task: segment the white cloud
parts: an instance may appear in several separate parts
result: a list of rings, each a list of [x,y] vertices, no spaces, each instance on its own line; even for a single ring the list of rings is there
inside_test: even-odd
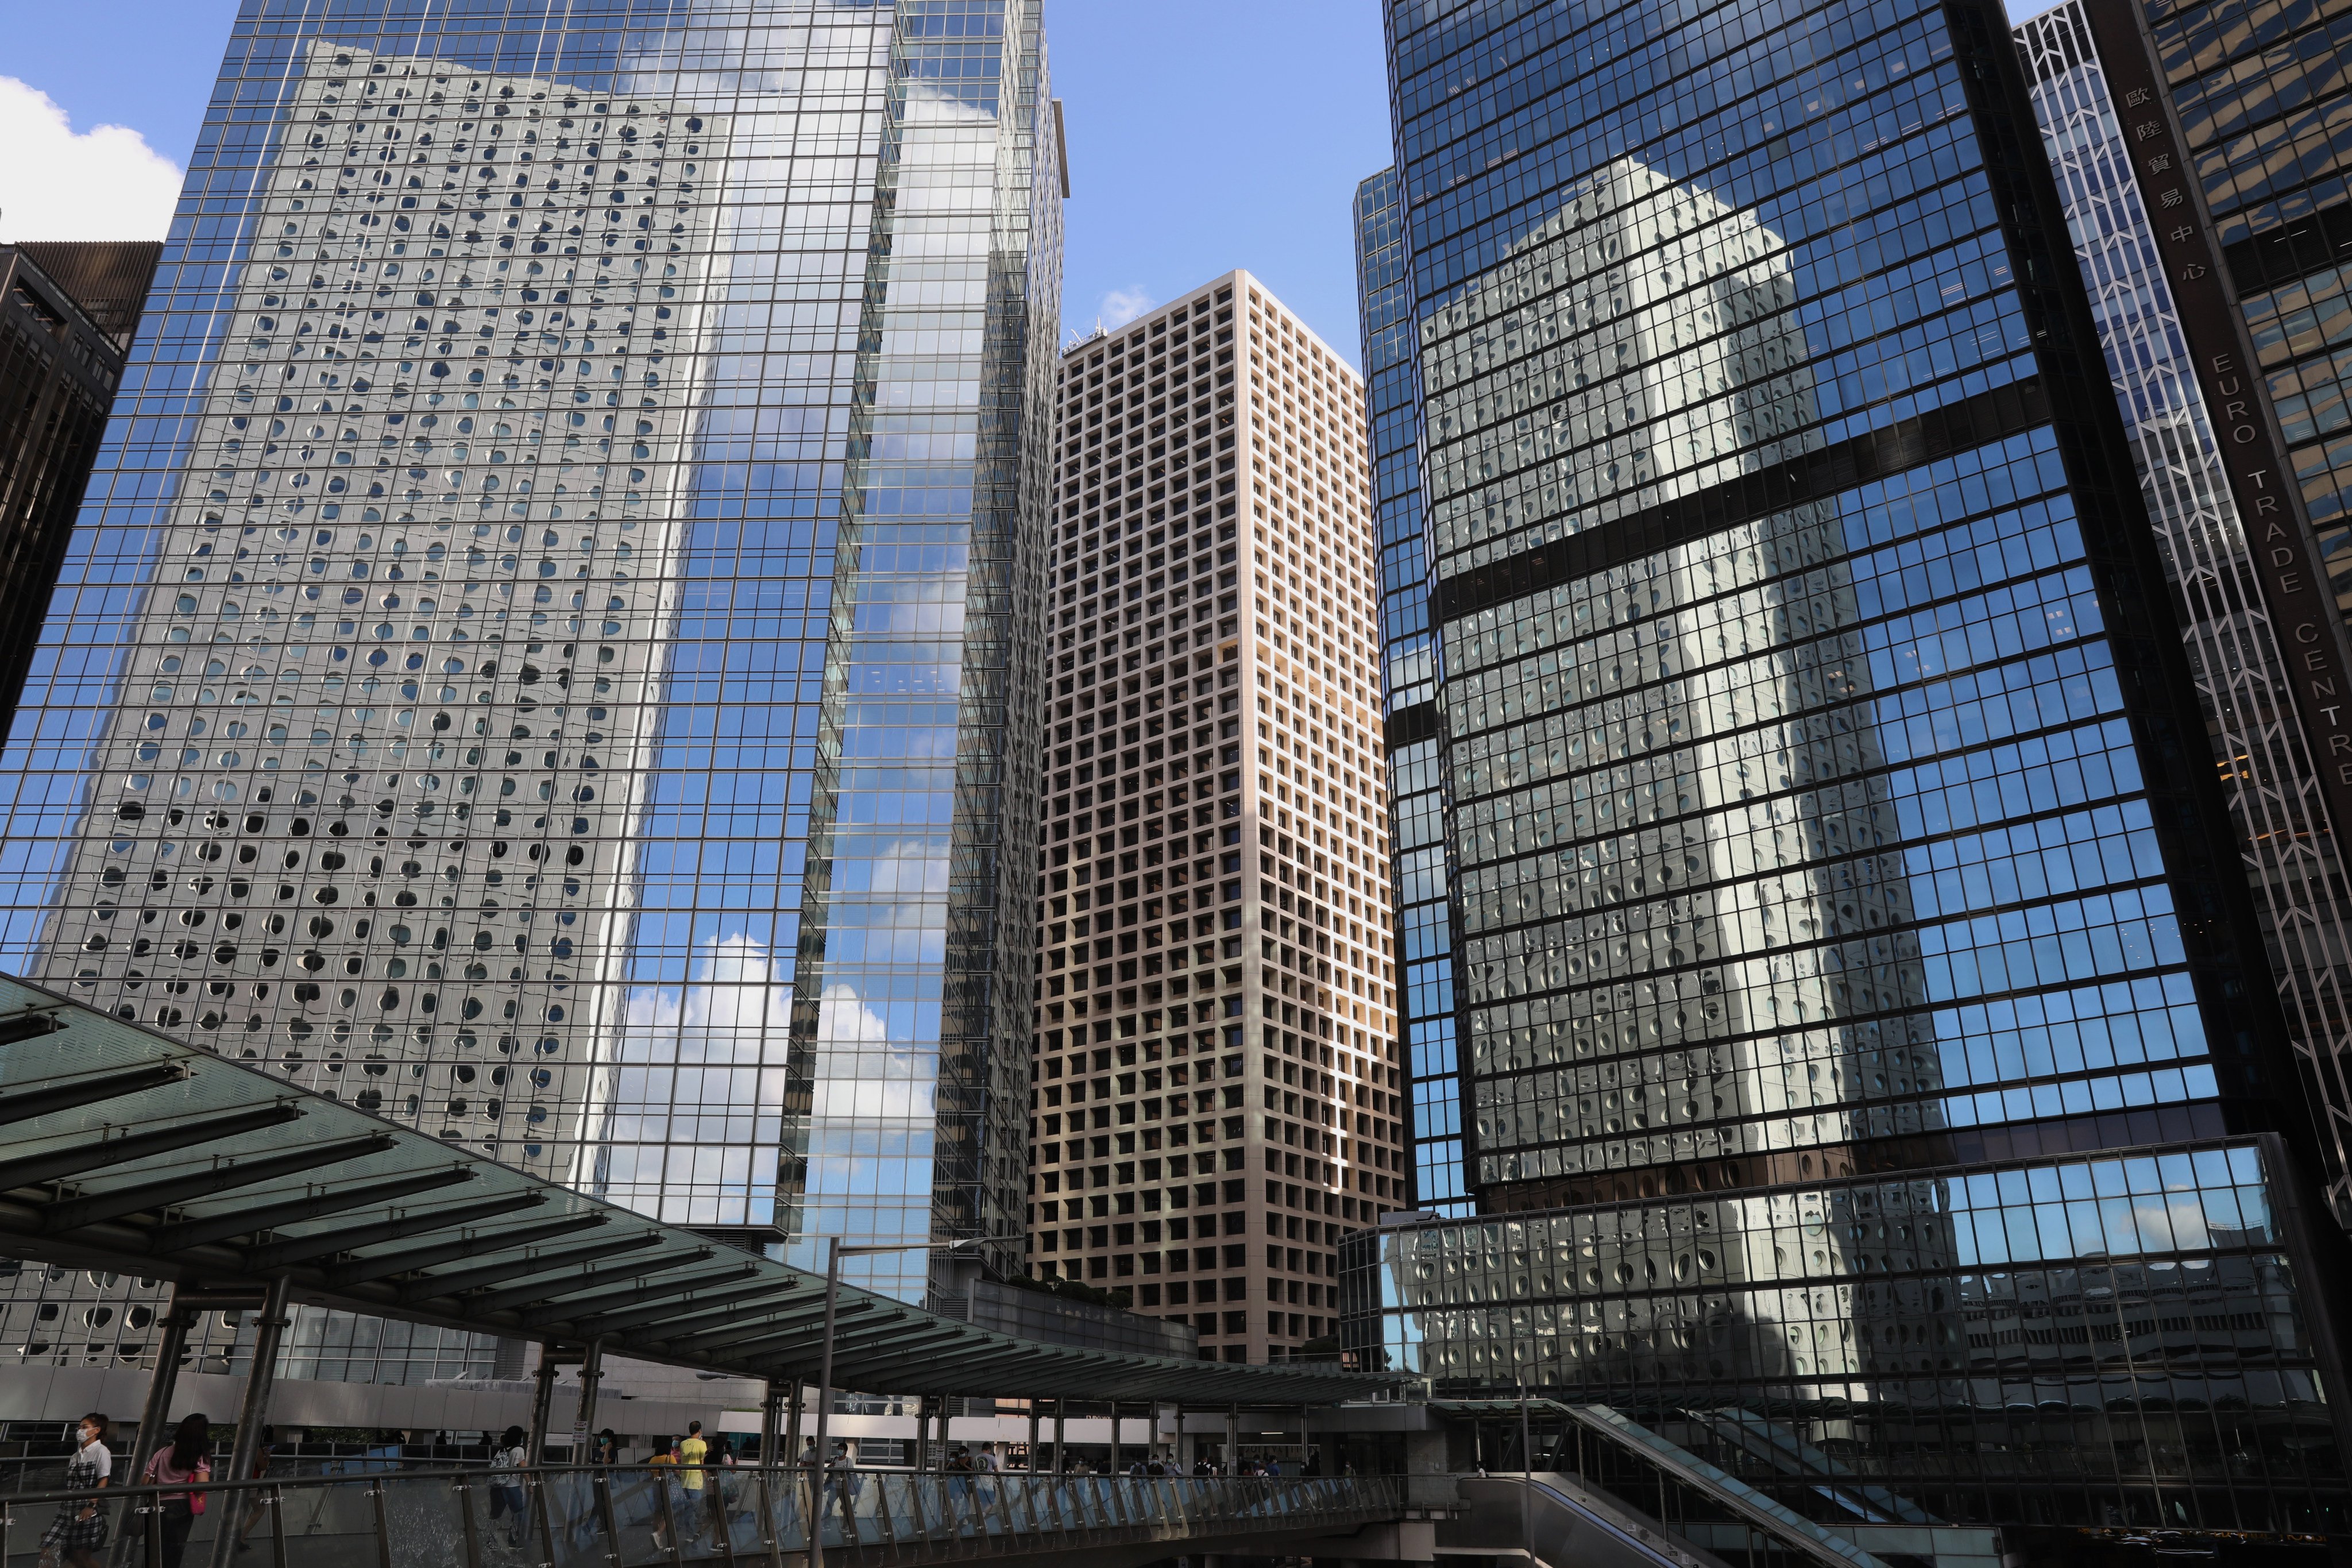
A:
[[[125,126],[103,125],[76,134],[65,110],[43,92],[12,77],[0,77],[0,142],[9,153],[0,163],[0,241],[135,240],[164,238],[182,184],[183,170],[149,146],[141,132]]]
[[[1102,297],[1099,307],[1102,325],[1114,331],[1133,321],[1154,307],[1159,302],[1140,285],[1109,291]]]

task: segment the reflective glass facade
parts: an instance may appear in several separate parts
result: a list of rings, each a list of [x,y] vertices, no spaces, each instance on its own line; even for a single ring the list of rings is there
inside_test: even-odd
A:
[[[1413,1199],[1423,1210],[1454,1215],[1471,1212],[1465,1184],[1454,996],[1454,930],[1449,904],[1450,821],[1437,734],[1437,646],[1429,620],[1429,563],[1423,539],[1417,432],[1420,412],[1402,203],[1393,169],[1364,180],[1356,197],[1355,216],[1368,420],[1377,458],[1372,479],[1380,552],[1384,730],[1389,759],[1401,1021],[1411,1082]]]
[[[920,0],[868,8],[799,3],[317,8],[255,0],[240,15],[20,717],[9,741],[0,963],[100,1005],[619,1202],[807,1261],[816,1238],[985,1237],[999,1268],[1019,1267],[1034,831],[1037,600],[1059,284],[1059,186],[1040,13],[1023,0]],[[135,1356],[133,1337],[44,1331],[10,1307],[10,1347],[77,1362]],[[919,1295],[925,1261],[881,1258],[873,1283]],[[346,1327],[309,1326],[297,1354],[328,1356]]]
[[[1619,1405],[1802,1510],[1858,1523],[1827,1471],[1878,1476],[1912,1508],[1953,1524],[2337,1528],[2341,1499],[2332,1336],[2315,1303],[2334,1255],[2300,1218],[2315,1153],[2225,803],[2204,773],[2203,717],[2005,17],[1979,5],[1455,5],[1398,2],[1388,10],[1420,429],[1375,431],[1375,466],[1416,436],[1441,700],[1432,730],[1450,805],[1464,1181],[1482,1217],[1391,1226],[1345,1246],[1345,1323],[1356,1352],[1465,1389],[1517,1386]]]

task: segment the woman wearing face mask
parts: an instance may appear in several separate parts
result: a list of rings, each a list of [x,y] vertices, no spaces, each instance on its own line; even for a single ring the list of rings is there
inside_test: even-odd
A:
[[[111,1424],[106,1415],[93,1412],[82,1417],[76,1427],[77,1451],[67,1466],[63,1489],[91,1494],[87,1500],[72,1500],[63,1504],[40,1540],[40,1568],[54,1568],[60,1555],[71,1568],[101,1568],[99,1553],[107,1538],[107,1523],[96,1494],[103,1490],[110,1479],[111,1454],[103,1442]]]

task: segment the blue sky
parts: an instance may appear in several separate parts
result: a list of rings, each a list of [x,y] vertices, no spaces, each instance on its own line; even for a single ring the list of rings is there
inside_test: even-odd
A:
[[[1390,161],[1379,8],[1376,0],[1196,0],[1171,7],[1121,0],[1045,0],[1052,63],[1071,142],[1073,197],[1066,209],[1065,325],[1081,331],[1139,302],[1158,303],[1236,266],[1249,269],[1351,363],[1359,357],[1349,209],[1356,182]],[[1,71],[51,99],[79,134],[106,124],[130,127],[162,158],[185,164],[236,7],[235,0],[103,0],[102,5],[15,6]],[[162,171],[119,144],[98,165],[125,172],[57,198],[84,203],[95,184],[147,194],[118,195],[78,234],[28,232],[24,215],[46,211],[25,159],[0,168],[0,237],[147,237]],[[28,112],[22,94],[0,100],[0,120]]]

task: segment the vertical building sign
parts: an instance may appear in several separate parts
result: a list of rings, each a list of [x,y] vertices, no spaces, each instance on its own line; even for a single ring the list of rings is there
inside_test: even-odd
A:
[[[2156,65],[2156,53],[2131,0],[2087,0],[2084,7],[2176,308],[2225,469],[2242,518],[2263,598],[2271,614],[2336,832],[2352,822],[2352,658],[2347,656],[2344,628],[2267,399],[2258,395],[2258,372],[2189,156]]]

